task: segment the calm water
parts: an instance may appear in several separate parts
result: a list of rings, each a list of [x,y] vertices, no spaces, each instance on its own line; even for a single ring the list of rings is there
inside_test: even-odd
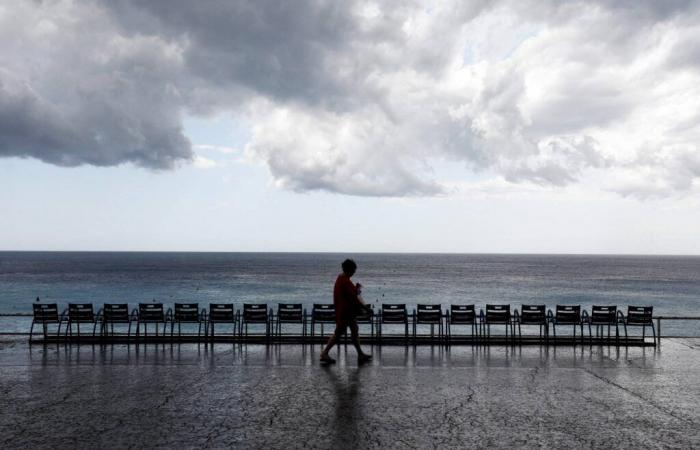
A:
[[[578,256],[524,255],[368,254],[206,253],[14,252],[0,252],[0,313],[31,312],[31,302],[38,296],[44,301],[64,304],[68,302],[128,302],[134,304],[155,299],[169,304],[176,301],[219,302],[301,302],[309,305],[315,302],[330,302],[333,282],[340,269],[340,262],[347,256],[353,257],[360,266],[354,279],[365,284],[364,297],[367,302],[434,303],[475,303],[479,308],[488,303],[509,303],[515,307],[523,303],[544,303],[552,308],[557,304],[581,304],[588,308],[591,304],[654,305],[656,315],[700,316],[700,257]],[[685,334],[700,334],[700,322],[689,322],[672,326]],[[3,329],[25,326],[14,319],[1,321]]]

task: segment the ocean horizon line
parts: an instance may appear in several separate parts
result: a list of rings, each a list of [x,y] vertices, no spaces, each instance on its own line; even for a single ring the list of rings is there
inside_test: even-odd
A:
[[[570,256],[593,257],[683,257],[693,258],[700,257],[700,254],[682,253],[610,253],[556,252],[450,252],[428,251],[407,251],[403,252],[389,251],[344,251],[340,250],[326,251],[302,251],[280,250],[276,251],[264,250],[240,250],[236,251],[226,250],[99,250],[28,250],[24,249],[14,250],[0,249],[0,253],[70,253],[75,254],[86,253],[145,254],[269,254],[300,254],[311,255],[316,254],[325,255],[425,255],[486,256]]]

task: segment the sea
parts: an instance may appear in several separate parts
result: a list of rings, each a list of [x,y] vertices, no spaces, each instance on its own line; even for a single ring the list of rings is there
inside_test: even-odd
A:
[[[92,302],[97,307],[106,302],[128,302],[135,308],[139,302],[199,302],[203,308],[210,302],[265,303],[272,308],[279,302],[302,303],[310,310],[313,303],[331,303],[333,284],[344,258],[353,258],[359,266],[353,280],[362,283],[364,300],[378,308],[383,303],[406,303],[411,311],[418,303],[442,304],[445,309],[451,304],[476,304],[477,310],[489,303],[509,304],[516,309],[522,304],[545,304],[553,310],[557,304],[581,304],[585,310],[592,305],[616,305],[625,312],[628,305],[653,305],[655,316],[700,317],[700,256],[638,256],[570,255],[320,253],[207,253],[185,252],[0,252],[0,314],[31,313],[33,301],[55,302],[64,307],[70,302]],[[700,321],[663,321],[664,335],[700,336]],[[28,332],[29,318],[4,316],[0,322],[0,332]]]

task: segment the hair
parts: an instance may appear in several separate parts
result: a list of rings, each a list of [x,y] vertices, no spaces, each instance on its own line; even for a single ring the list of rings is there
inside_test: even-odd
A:
[[[353,273],[355,272],[357,268],[357,264],[351,259],[346,259],[341,265],[343,272],[347,274]]]

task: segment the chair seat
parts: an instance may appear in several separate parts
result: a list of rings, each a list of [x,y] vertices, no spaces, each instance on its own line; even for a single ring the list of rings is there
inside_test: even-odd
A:
[[[502,319],[495,319],[487,320],[489,319],[484,319],[483,323],[486,324],[510,324],[513,322],[509,319],[504,320]]]
[[[419,324],[439,325],[442,322],[441,319],[434,320],[416,319],[416,323]]]
[[[595,320],[591,320],[588,322],[592,325],[615,325],[619,322],[615,321],[609,321]]]
[[[544,319],[538,320],[520,320],[520,324],[523,325],[547,325],[547,321],[545,317]]]

